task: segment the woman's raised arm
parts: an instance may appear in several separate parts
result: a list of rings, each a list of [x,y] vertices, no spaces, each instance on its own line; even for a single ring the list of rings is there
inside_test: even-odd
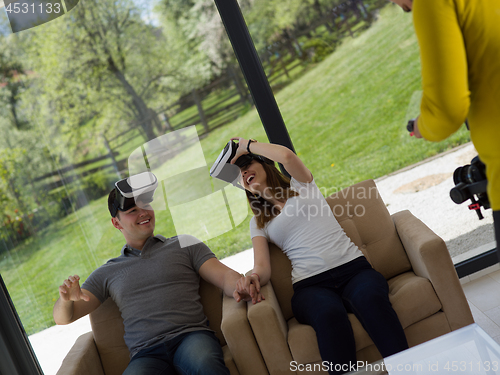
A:
[[[282,164],[289,174],[299,182],[311,182],[313,178],[312,174],[297,155],[291,150],[286,147],[279,145],[246,140],[247,139],[236,137],[230,139],[238,141],[238,146],[237,153],[230,163],[234,163],[241,155],[248,154],[248,149],[251,153],[264,156],[274,161]]]
[[[268,243],[266,238],[261,236],[257,236],[252,239],[254,258],[254,267],[250,276],[244,276],[236,283],[236,291],[240,294],[245,294],[250,295],[254,304],[261,301],[259,298],[266,299],[260,293],[261,286],[265,285],[270,279],[271,273],[271,269],[269,251]]]

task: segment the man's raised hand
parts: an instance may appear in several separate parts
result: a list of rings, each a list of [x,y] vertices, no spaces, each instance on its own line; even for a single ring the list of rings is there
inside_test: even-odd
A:
[[[81,300],[89,302],[90,297],[82,292],[79,282],[80,278],[78,275],[68,276],[68,279],[64,280],[63,284],[59,286],[59,294],[62,301],[77,301]]]

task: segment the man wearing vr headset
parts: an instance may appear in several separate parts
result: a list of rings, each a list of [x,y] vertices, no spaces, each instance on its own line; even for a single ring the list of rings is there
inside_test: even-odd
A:
[[[209,328],[198,294],[200,277],[222,289],[227,295],[232,296],[238,301],[251,299],[249,295],[237,294],[235,286],[241,275],[221,263],[204,243],[191,236],[181,235],[169,238],[153,234],[155,226],[155,214],[150,204],[158,183],[153,173],[145,172],[117,182],[107,198],[113,226],[122,232],[126,241],[119,257],[110,260],[93,272],[80,288],[78,275],[70,276],[59,288],[60,297],[54,307],[53,315],[56,324],[68,324],[92,312],[110,296],[119,308],[124,321],[125,331],[124,339],[130,351],[131,361],[124,374],[208,374],[213,375],[230,374],[224,363],[221,347],[215,335]],[[180,246],[181,241],[190,245],[184,247]]]

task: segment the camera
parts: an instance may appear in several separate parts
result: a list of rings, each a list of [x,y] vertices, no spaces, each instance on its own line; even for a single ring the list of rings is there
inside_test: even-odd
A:
[[[450,197],[456,204],[460,204],[470,199],[472,203],[468,206],[470,210],[475,210],[480,220],[484,218],[481,212],[481,206],[485,209],[491,208],[487,193],[486,165],[476,156],[471,161],[471,163],[457,168],[454,172],[453,177],[455,187],[450,190]],[[412,137],[413,136],[416,119],[410,119],[407,124],[406,128]],[[465,124],[469,131],[469,124],[466,118]]]
[[[454,172],[453,177],[455,187],[450,190],[450,197],[456,204],[460,204],[469,199],[473,202],[468,206],[470,210],[475,210],[480,220],[484,218],[481,212],[481,206],[485,209],[490,208],[490,203],[487,194],[487,187],[486,168],[484,163],[482,163],[478,155],[471,160],[471,163],[457,168]]]
[[[410,119],[407,124],[407,131],[411,134],[409,135],[413,135],[414,129],[414,127],[415,119]]]

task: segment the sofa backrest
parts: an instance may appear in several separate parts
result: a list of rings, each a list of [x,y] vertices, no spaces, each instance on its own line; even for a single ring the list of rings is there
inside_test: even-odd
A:
[[[383,201],[373,180],[366,180],[342,190],[326,198],[337,220],[347,235],[359,248],[375,269],[388,279],[407,271],[411,270],[411,265],[402,245],[391,217]],[[291,298],[293,294],[291,279],[291,265],[289,260],[277,246],[270,244],[271,267],[271,281],[286,320],[290,319],[293,315],[291,307]]]
[[[364,254],[373,267],[387,279],[411,270],[411,264],[400,240],[389,212],[373,180],[365,180],[328,197],[327,201],[339,223],[345,232]]]
[[[100,307],[90,314],[90,320],[95,342],[100,356],[105,375],[121,375],[125,370],[129,362],[129,351],[124,340],[124,331],[123,320],[116,303],[109,297]],[[216,334],[222,346],[226,345],[221,329],[222,309],[222,290],[200,278],[200,287],[199,291],[205,314],[208,318],[210,327]]]

